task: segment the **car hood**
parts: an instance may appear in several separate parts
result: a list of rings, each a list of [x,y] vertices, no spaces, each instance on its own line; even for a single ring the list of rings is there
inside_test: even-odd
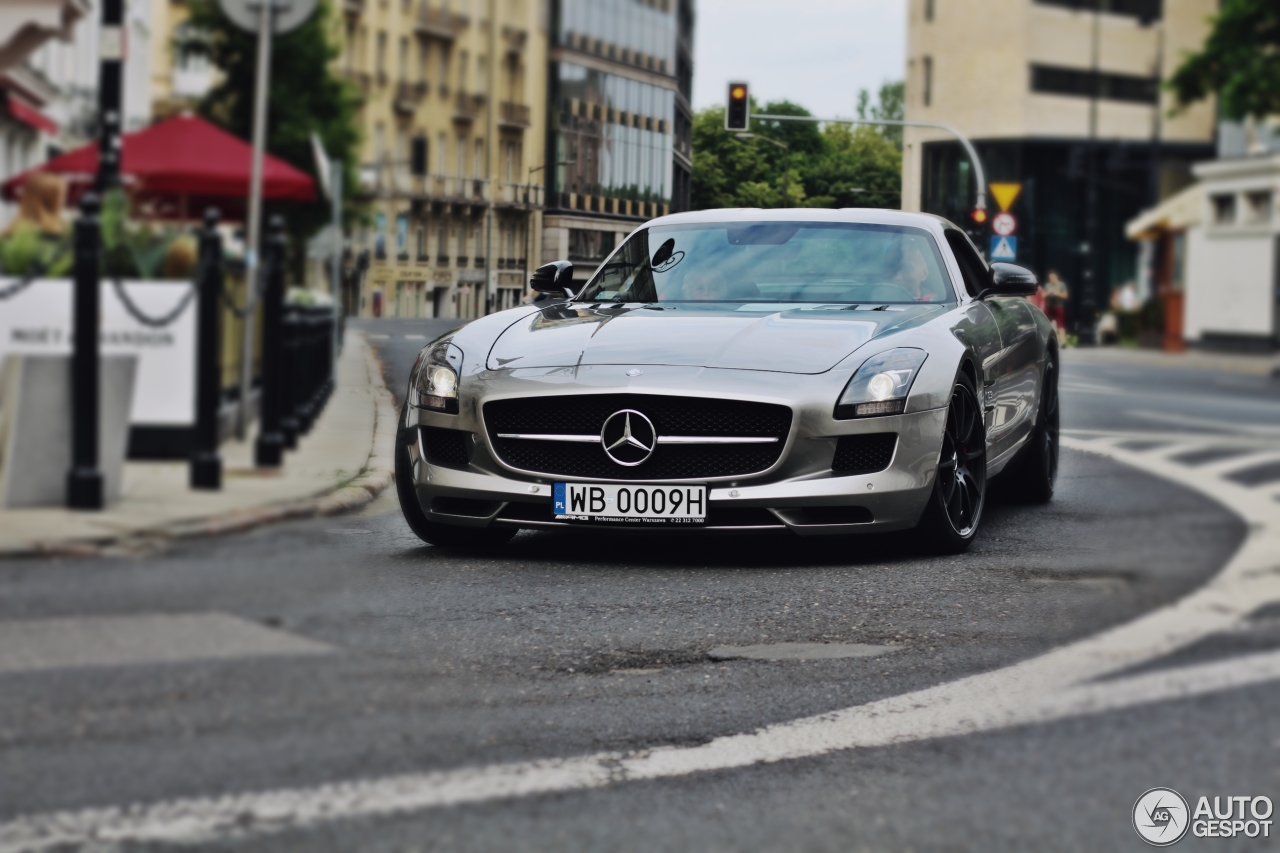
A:
[[[513,324],[498,337],[486,361],[489,369],[618,364],[692,366],[812,374],[825,372],[870,340],[888,332],[916,326],[944,312],[944,305],[894,305],[877,310],[822,306],[767,306],[751,304],[720,306],[590,306],[552,305]]]

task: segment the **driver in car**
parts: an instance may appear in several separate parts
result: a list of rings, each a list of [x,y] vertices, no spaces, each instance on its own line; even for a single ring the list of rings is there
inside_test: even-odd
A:
[[[893,255],[897,256],[897,271],[893,275],[891,281],[906,291],[915,301],[930,302],[942,299],[944,295],[925,285],[930,277],[930,268],[921,248],[913,243],[901,241],[889,248],[886,260],[893,261]]]

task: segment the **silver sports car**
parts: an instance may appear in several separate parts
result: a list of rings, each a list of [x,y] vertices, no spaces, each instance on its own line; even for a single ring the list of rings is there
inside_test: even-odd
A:
[[[1000,474],[1010,493],[1027,502],[1047,502],[1053,495],[1058,453],[1057,341],[1048,319],[1025,299],[1036,287],[1035,275],[1017,266],[986,263],[962,230],[934,216],[864,209],[767,211],[751,209],[676,214],[653,220],[629,235],[584,287],[572,285],[572,264],[562,261],[538,268],[530,283],[547,299],[473,321],[424,347],[414,366],[397,436],[396,481],[403,513],[414,532],[436,546],[506,542],[519,528],[699,532],[789,531],[803,536],[918,529],[937,551],[958,552],[969,546],[981,524],[989,479]]]

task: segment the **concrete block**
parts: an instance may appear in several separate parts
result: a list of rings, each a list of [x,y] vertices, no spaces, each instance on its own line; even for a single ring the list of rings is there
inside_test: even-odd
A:
[[[66,496],[66,479],[71,463],[72,405],[71,386],[72,368],[70,355],[34,355],[8,354],[0,365],[0,508],[62,506]],[[102,356],[100,371],[99,466],[103,476],[106,501],[117,501],[122,494],[123,472],[138,359],[132,355]]]

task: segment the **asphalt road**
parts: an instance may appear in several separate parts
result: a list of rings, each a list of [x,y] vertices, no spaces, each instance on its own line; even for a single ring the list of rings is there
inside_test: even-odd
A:
[[[1034,509],[994,503],[974,549],[962,557],[926,557],[907,535],[833,541],[778,538],[618,540],[526,532],[499,550],[448,553],[423,545],[406,529],[390,492],[358,516],[300,522],[183,546],[148,558],[0,562],[0,845],[30,814],[276,791],[283,832],[245,817],[211,836],[190,835],[197,847],[244,850],[705,850],[1146,849],[1130,825],[1133,800],[1162,784],[1188,795],[1280,795],[1276,681],[1029,722],[1018,714],[965,735],[932,728],[864,749],[813,749],[803,757],[573,789],[552,779],[546,795],[508,796],[490,791],[467,803],[382,814],[352,793],[327,817],[316,786],[667,747],[682,755],[720,738],[993,673],[1143,616],[1200,588],[1231,558],[1247,532],[1241,519],[1201,493],[1090,452],[1066,450],[1056,501]],[[1063,374],[1065,426],[1080,439],[1112,433],[1137,445],[1183,440],[1266,448],[1280,423],[1280,381],[1234,375],[1069,363]],[[1184,651],[1145,662],[1158,673],[1196,662],[1226,667],[1240,654],[1280,648],[1280,625],[1267,611],[1248,636],[1215,633]],[[367,328],[398,398],[417,350],[448,327],[433,321],[382,321]],[[879,654],[830,660],[719,659],[712,648],[785,643],[859,644]],[[106,663],[70,662],[55,636],[90,638]],[[1241,842],[1186,838],[1178,847],[1231,849]],[[1013,679],[1010,707],[1025,705],[1036,691]],[[156,625],[155,614],[221,614]],[[124,850],[166,846],[134,840]]]

